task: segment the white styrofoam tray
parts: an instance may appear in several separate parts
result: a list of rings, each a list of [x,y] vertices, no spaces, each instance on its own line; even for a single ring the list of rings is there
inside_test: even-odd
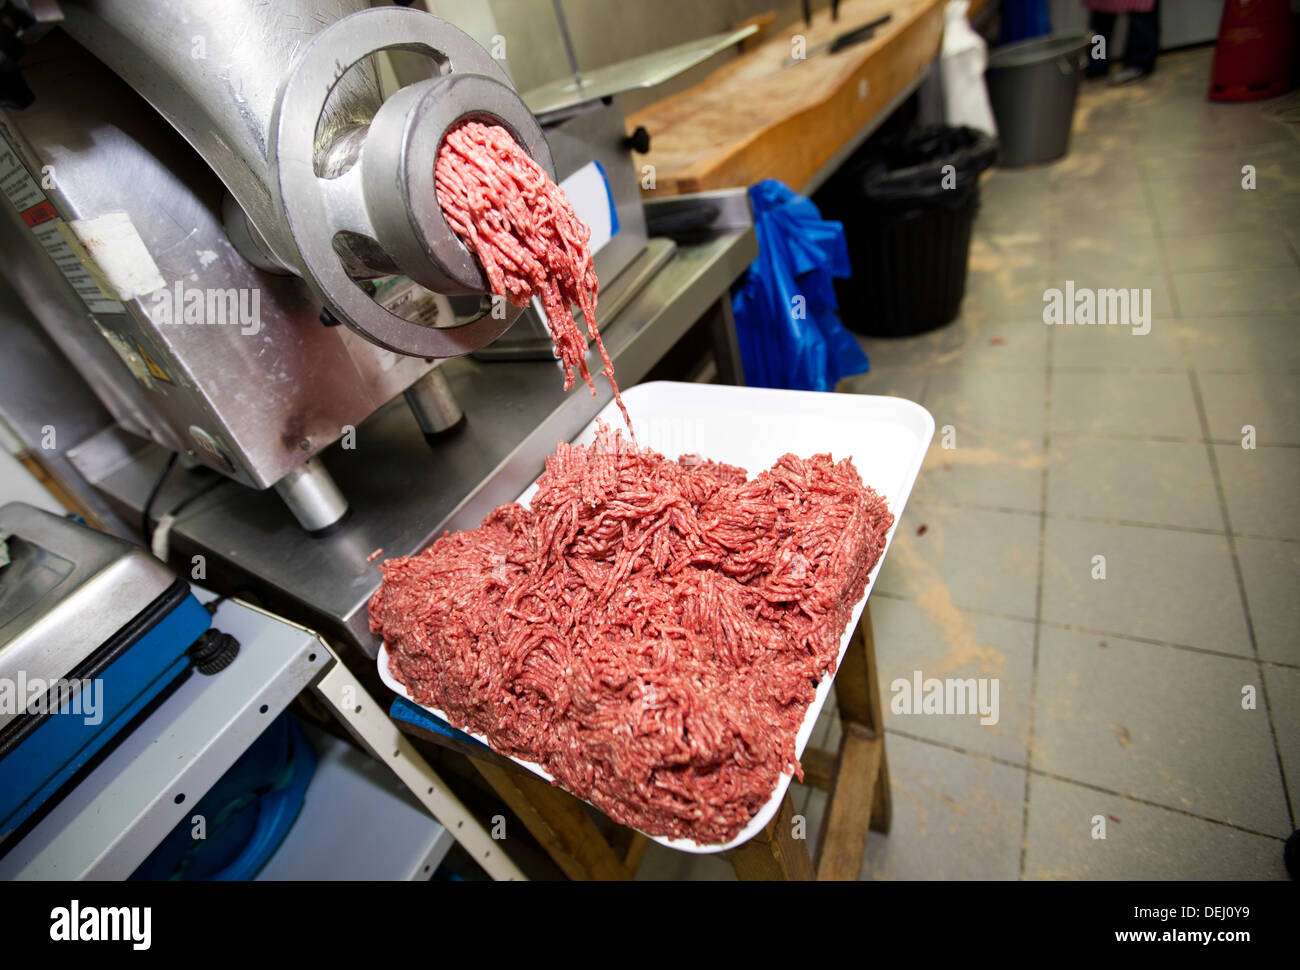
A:
[[[851,457],[864,483],[884,497],[896,520],[887,537],[886,551],[869,578],[867,589],[843,633],[839,661],[843,656],[889,548],[934,432],[934,419],[924,407],[900,398],[652,381],[624,391],[623,397],[641,444],[672,458],[691,453],[746,468],[751,477],[791,452],[804,457],[828,452],[836,459]],[[719,853],[743,843],[759,832],[777,813],[792,776],[782,773],[769,801],[733,840],[724,844],[700,845],[690,840],[651,836],[658,842],[674,849],[696,853]],[[796,737],[796,754],[801,757],[834,681],[827,675],[820,684]],[[389,671],[387,648],[380,648],[378,670],[386,686],[411,701],[412,697]],[[623,427],[615,404],[611,402],[597,417],[615,427]],[[555,780],[535,763],[513,758],[518,764],[551,782]],[[585,445],[595,439],[595,420],[574,441]],[[526,505],[537,488],[534,482],[517,500]],[[445,713],[426,706],[433,715],[448,722]],[[470,735],[487,744],[485,737]]]

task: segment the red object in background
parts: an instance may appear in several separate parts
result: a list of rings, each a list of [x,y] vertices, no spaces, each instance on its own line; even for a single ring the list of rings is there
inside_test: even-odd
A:
[[[1244,101],[1274,97],[1290,90],[1295,43],[1289,0],[1227,0],[1220,24],[1208,98],[1219,101]]]

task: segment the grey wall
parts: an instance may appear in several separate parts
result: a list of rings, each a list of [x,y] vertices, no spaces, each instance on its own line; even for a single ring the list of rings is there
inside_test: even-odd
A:
[[[610,64],[729,29],[739,22],[772,9],[778,15],[773,30],[782,29],[801,17],[799,0],[562,0],[580,67],[589,69]],[[569,74],[568,63],[550,0],[489,0],[499,32],[506,38],[507,57],[516,86],[523,92]],[[635,92],[621,99],[627,112],[698,82],[735,54],[734,50],[721,54],[668,83],[647,92]],[[829,0],[812,0],[815,11],[829,6]]]
[[[772,31],[789,33],[801,17],[800,0],[562,0],[580,68],[592,69],[726,30],[746,19],[771,10],[777,15]],[[453,21],[486,46],[493,28],[506,38],[506,59],[517,87],[523,92],[569,74],[568,63],[551,0],[424,0],[429,9]],[[1162,7],[1162,46],[1175,46],[1214,39],[1224,0],[1164,0]],[[733,48],[656,89],[628,94],[621,100],[628,112],[699,82],[736,53]],[[1087,17],[1082,0],[1049,0],[1054,29],[1086,28]],[[814,11],[829,8],[829,0],[813,0]],[[1123,24],[1115,41],[1122,50]]]

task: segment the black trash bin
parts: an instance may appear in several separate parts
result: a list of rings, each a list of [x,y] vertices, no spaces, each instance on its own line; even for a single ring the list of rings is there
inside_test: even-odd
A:
[[[997,159],[997,143],[989,134],[967,127],[925,126],[880,141],[846,164],[818,193],[815,200],[825,218],[840,220],[844,225],[852,269],[852,277],[835,281],[842,319],[850,328],[871,336],[904,336],[932,330],[951,321],[958,314],[964,293],[972,227],[979,203],[978,175]]]

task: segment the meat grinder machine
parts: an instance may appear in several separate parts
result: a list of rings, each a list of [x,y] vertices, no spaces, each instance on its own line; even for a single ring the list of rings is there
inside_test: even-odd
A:
[[[521,309],[489,298],[482,269],[447,225],[433,193],[434,160],[446,130],[471,117],[502,124],[554,179],[558,171],[547,139],[500,63],[461,30],[425,12],[352,0],[182,0],[64,0],[56,4],[4,4],[29,55],[7,79],[0,125],[0,185],[6,198],[3,239],[7,272],[21,297],[121,427],[252,488],[275,487],[305,530],[326,531],[343,519],[348,503],[316,455],[402,393],[424,431],[434,435],[456,425],[461,415],[436,362],[484,348],[513,325]],[[646,244],[633,176],[614,169],[635,203],[612,217],[627,264]],[[411,84],[387,86],[377,53],[401,51]],[[590,144],[567,150],[565,177],[597,157]]]
[[[511,81],[489,0],[422,0],[449,20],[420,9],[358,0],[0,0],[0,274],[20,299],[7,306],[0,278],[0,430],[18,427],[46,473],[106,528],[128,537],[153,535],[149,510],[173,462],[177,464],[152,518],[177,505],[170,489],[211,490],[176,522],[169,558],[179,571],[201,553],[221,575],[189,576],[221,591],[251,588],[271,610],[369,651],[363,605],[378,581],[374,557],[415,553],[443,528],[471,525],[495,502],[512,500],[539,471],[543,456],[590,421],[601,403],[579,388],[565,395],[539,314],[491,296],[482,268],[448,226],[432,188],[436,155],[446,131],[471,118],[501,124],[566,191],[593,232],[601,321],[622,380],[633,384],[705,316],[716,343],[737,360],[726,292],[757,252],[744,194],[709,204],[716,224],[694,244],[650,237],[634,151],[645,149],[645,133],[628,136],[617,92],[660,82],[743,38],[752,27],[582,75],[566,39],[574,75],[521,96]]]

